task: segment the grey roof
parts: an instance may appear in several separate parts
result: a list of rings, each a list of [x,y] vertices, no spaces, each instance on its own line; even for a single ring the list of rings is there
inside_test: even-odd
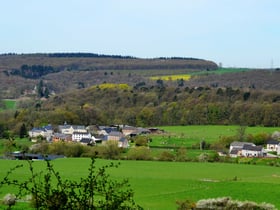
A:
[[[94,141],[90,138],[83,138],[79,141],[82,143],[84,143],[89,144],[93,142]]]
[[[271,144],[278,145],[279,143],[279,141],[272,139],[271,139],[267,141],[267,144]]]
[[[79,134],[84,135],[82,134],[87,135],[90,133],[86,132],[79,132],[75,131],[74,133],[73,131],[73,135],[77,134],[77,135]]]
[[[243,142],[235,141],[231,143],[230,146],[235,147],[242,147],[246,144],[247,145],[255,146],[255,144],[248,142]]]
[[[243,150],[256,151],[262,151],[263,147],[261,146],[254,146],[246,144],[243,146]]]
[[[123,135],[121,132],[117,131],[113,131],[109,133],[109,137],[110,136],[122,137]]]
[[[235,155],[237,155],[240,150],[238,149],[232,149],[230,152],[230,154]]]

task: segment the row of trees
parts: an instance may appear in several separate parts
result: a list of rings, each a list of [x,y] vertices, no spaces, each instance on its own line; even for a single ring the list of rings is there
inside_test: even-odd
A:
[[[51,66],[35,65],[30,66],[25,64],[21,66],[20,69],[14,69],[9,73],[12,75],[18,75],[25,78],[36,79],[37,79],[45,75],[52,73],[59,72],[55,68]]]

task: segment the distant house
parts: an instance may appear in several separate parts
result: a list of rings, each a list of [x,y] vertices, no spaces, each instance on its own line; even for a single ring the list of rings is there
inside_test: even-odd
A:
[[[137,134],[138,130],[136,127],[130,126],[126,126],[122,128],[122,133],[126,136],[128,136],[132,134]]]
[[[78,142],[84,145],[95,145],[95,141],[91,138],[83,138]]]
[[[52,137],[52,142],[58,142],[62,141],[64,142],[68,142],[72,141],[72,136],[71,134],[55,133],[54,133]]]
[[[59,132],[62,133],[67,134],[71,134],[71,135],[75,132],[87,132],[86,128],[84,127],[86,126],[80,125],[69,125],[65,123],[64,125],[59,125],[58,128]]]
[[[242,155],[241,151],[243,150],[241,149],[232,149],[232,151],[231,149],[229,153],[230,157],[234,157],[234,158],[238,157]]]
[[[121,140],[122,137],[123,139],[124,135],[122,132],[117,131],[113,131],[109,133],[107,137],[107,140],[114,140],[118,141]]]
[[[33,128],[32,130],[28,131],[28,134],[30,138],[36,138],[40,136],[43,136],[41,137],[46,138],[47,141],[50,141],[53,134],[53,129],[51,125],[46,125],[48,126],[44,126],[39,128]]]
[[[243,147],[241,152],[242,156],[247,157],[262,157],[266,156],[266,153],[262,146],[254,146],[245,144]]]
[[[108,134],[109,135],[104,136],[104,139],[102,143],[106,143],[108,141],[116,141],[118,142],[118,146],[123,148],[127,148],[128,146],[128,141],[122,132],[117,131],[113,131]]]
[[[152,132],[148,129],[143,128],[139,127],[128,126],[124,126],[122,129],[122,133],[126,136],[130,136],[131,137],[136,136],[142,134],[148,134]]]
[[[229,152],[233,151],[231,150],[236,150],[234,151],[238,150],[241,151],[244,145],[249,145],[256,146],[255,144],[248,142],[243,142],[235,141],[230,144]]]
[[[269,151],[277,151],[278,149],[279,141],[272,139],[267,141],[266,150]]]
[[[90,133],[86,132],[73,132],[72,137],[72,141],[80,142],[82,140],[80,139],[87,138],[92,139],[92,137]]]
[[[241,157],[239,156],[248,157],[262,157],[266,156],[266,152],[263,148],[262,146],[256,146],[255,144],[248,142],[239,142],[235,141],[230,144],[230,148],[229,153],[230,157]]]

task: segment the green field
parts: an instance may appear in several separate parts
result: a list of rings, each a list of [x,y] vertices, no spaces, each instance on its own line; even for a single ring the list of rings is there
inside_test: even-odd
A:
[[[3,103],[3,107],[1,108],[0,106],[0,111],[3,110],[11,109],[15,109],[16,107],[16,101],[14,100],[10,100],[6,99],[2,101]]]
[[[280,170],[276,167],[262,166],[239,164],[203,163],[194,163],[190,162],[186,163],[172,162],[138,161],[120,161],[122,165],[118,168],[109,170],[111,177],[118,179],[128,178],[131,185],[135,193],[135,201],[145,209],[156,210],[176,209],[176,200],[190,199],[194,201],[201,199],[229,196],[234,199],[243,200],[251,200],[259,203],[264,202],[272,203],[278,208],[280,208],[279,200],[280,184]],[[58,159],[52,162],[57,170],[60,171],[62,177],[76,180],[87,175],[87,169],[91,160],[84,158],[74,159],[73,157],[68,159]],[[0,174],[0,180],[4,176],[5,172],[14,165],[27,162],[7,160],[0,160],[1,169]],[[19,170],[13,175],[19,179],[27,179],[28,173],[27,164],[25,168]],[[37,170],[44,170],[45,163],[42,161],[38,161],[33,163]],[[0,191],[0,197],[9,192],[13,192],[14,188],[2,188]],[[109,160],[98,160],[96,164],[100,166],[110,162]]]
[[[151,135],[152,141],[149,146],[179,146],[177,147],[183,146],[191,148],[194,145],[199,144],[199,142],[204,141],[208,143],[212,143],[217,141],[223,136],[232,136],[236,135],[240,126],[226,126],[212,125],[206,126],[208,125],[200,126],[195,125],[193,126],[172,126],[160,127],[158,128],[164,130],[164,133],[161,134]],[[280,131],[280,127],[247,127],[245,131],[246,135],[250,134],[255,135],[261,133],[266,133],[271,134],[275,131]]]
[[[234,73],[249,71],[253,71],[255,69],[241,68],[218,68],[220,69],[207,71],[192,72],[191,75],[198,75],[213,74],[219,74]]]

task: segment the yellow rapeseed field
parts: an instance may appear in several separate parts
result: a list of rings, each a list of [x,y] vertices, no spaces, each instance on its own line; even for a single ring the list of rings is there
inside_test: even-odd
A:
[[[172,75],[158,76],[150,77],[151,80],[159,80],[157,79],[166,80],[173,81],[180,80],[182,79],[186,81],[190,79],[191,77],[191,75],[185,74],[183,75]]]

